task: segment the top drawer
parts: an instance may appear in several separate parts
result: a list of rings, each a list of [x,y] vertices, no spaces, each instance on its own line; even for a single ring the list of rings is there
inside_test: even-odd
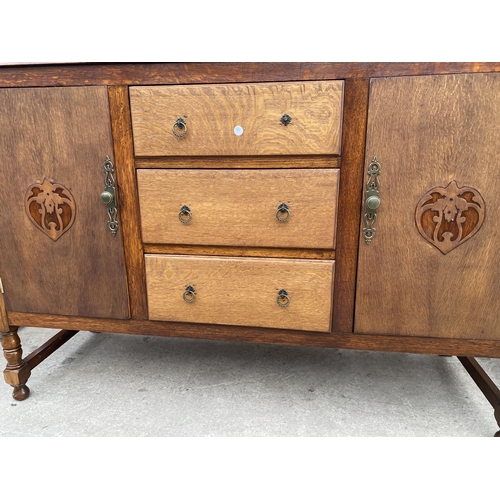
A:
[[[341,122],[343,97],[343,81],[309,82],[221,85],[156,86],[129,87],[135,151],[136,156],[284,155],[340,155]],[[180,117],[185,122],[185,126],[173,126]],[[286,118],[282,119],[285,114],[291,118],[288,124]]]

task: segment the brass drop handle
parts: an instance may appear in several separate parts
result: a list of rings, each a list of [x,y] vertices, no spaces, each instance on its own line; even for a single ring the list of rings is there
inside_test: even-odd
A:
[[[290,210],[287,204],[285,203],[281,203],[278,208],[276,212],[276,216],[277,220],[281,222],[285,222],[289,220],[291,213],[290,215]],[[287,214],[283,216],[279,215],[282,214]]]
[[[285,289],[281,289],[278,293],[278,295],[276,299],[277,304],[281,307],[288,307],[290,303],[290,297],[289,297],[287,292]]]
[[[185,302],[190,303],[194,302],[194,301],[196,297],[196,293],[194,287],[190,285],[186,286],[186,287],[182,297]]]
[[[187,132],[187,126],[185,120],[181,118],[178,118],[175,122],[172,127],[172,131],[176,137],[183,137]],[[179,133],[176,129],[177,129],[181,130],[180,131]]]
[[[192,219],[192,214],[189,207],[187,205],[183,205],[180,210],[178,216],[179,219],[181,223],[188,224]]]

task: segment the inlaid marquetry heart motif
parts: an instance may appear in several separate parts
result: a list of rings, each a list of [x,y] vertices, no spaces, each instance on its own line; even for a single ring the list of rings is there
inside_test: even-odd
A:
[[[465,186],[460,188],[455,180],[445,187],[435,187],[428,191],[421,199],[417,205],[415,213],[415,219],[417,227],[421,235],[445,255],[475,235],[482,225],[485,218],[485,203],[480,193],[476,189]]]
[[[42,183],[34,183],[28,189],[25,196],[25,207],[28,216],[35,226],[54,241],[58,240],[63,234],[69,230],[75,219],[76,210],[75,203],[73,196],[67,188],[60,184],[52,182],[45,178]]]

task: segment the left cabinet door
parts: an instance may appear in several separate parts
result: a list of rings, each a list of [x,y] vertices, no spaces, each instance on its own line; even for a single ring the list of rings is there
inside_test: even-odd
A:
[[[102,87],[0,89],[0,269],[7,311],[123,319],[130,318],[122,233],[120,223],[115,236],[109,229],[107,208],[100,201],[105,179],[103,165],[107,155],[113,162],[113,147],[107,88]]]

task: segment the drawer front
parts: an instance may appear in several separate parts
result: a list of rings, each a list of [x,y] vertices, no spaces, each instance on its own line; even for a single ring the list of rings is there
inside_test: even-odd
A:
[[[322,82],[221,85],[209,85],[130,87],[130,96],[135,152],[136,156],[166,156],[243,155],[316,155],[321,154],[340,155],[340,136],[343,95],[343,81],[326,81]],[[285,114],[292,120],[286,125],[280,121]],[[179,118],[184,119],[185,125],[173,127]]]
[[[335,245],[335,234],[339,171],[334,169],[254,170],[171,170],[141,169],[137,170],[143,238],[144,243],[188,244],[196,245],[316,248],[333,249]],[[278,209],[283,203],[287,205],[289,211]],[[185,211],[179,215],[183,206],[189,208],[190,215]]]
[[[326,332],[330,330],[334,266],[334,261],[284,260],[278,259],[198,257],[153,255],[145,255],[149,313],[149,319],[154,320],[278,328]],[[285,304],[287,300],[284,296],[278,297],[280,290],[286,290],[289,302],[287,307],[278,305],[278,300]],[[187,286],[193,286],[196,295],[186,293],[187,302],[183,297]]]

